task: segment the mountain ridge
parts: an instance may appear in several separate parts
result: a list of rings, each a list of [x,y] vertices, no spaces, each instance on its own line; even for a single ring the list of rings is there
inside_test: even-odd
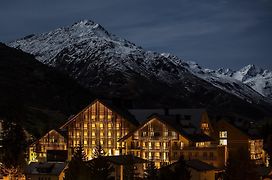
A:
[[[74,78],[82,85],[99,94],[99,96],[107,96],[107,98],[113,98],[120,97],[130,99],[138,99],[138,104],[142,98],[148,98],[143,104],[154,101],[156,97],[158,102],[163,101],[164,106],[167,101],[173,100],[172,106],[176,104],[187,106],[200,106],[215,107],[217,103],[223,104],[222,107],[234,108],[219,101],[235,101],[246,106],[255,106],[256,103],[265,108],[271,106],[271,101],[258,93],[247,85],[231,78],[221,77],[222,75],[210,72],[193,63],[187,62],[173,55],[153,52],[145,50],[135,44],[111,34],[104,29],[101,25],[97,24],[92,21],[84,20],[76,23],[71,26],[61,28],[45,33],[30,36],[20,40],[9,43],[10,46],[21,49],[34,55],[40,61],[48,65],[52,66]],[[177,99],[184,101],[179,103]]]

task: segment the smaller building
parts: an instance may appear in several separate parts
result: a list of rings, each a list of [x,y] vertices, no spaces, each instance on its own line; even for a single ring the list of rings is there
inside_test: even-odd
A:
[[[67,143],[65,137],[59,132],[55,130],[51,130],[39,139],[37,140],[29,146],[28,151],[29,162],[43,162],[47,161],[47,154],[49,150],[59,151],[63,151],[62,152],[67,150]]]
[[[42,163],[36,162],[31,162],[27,167],[25,173],[26,180],[63,180],[64,178],[64,171],[67,166],[67,163],[61,162],[46,162]]]
[[[235,153],[241,148],[249,150],[249,155],[252,160],[257,164],[263,164],[266,162],[265,158],[266,154],[263,148],[263,140],[259,134],[258,129],[257,123],[250,119],[245,119],[244,117],[240,117],[233,115],[231,116],[218,117],[212,120],[208,121],[202,121],[201,124],[202,132],[209,134],[212,138],[216,140],[219,146],[223,146],[227,147],[229,153]]]
[[[202,133],[198,133],[193,125],[186,122],[186,120],[182,119],[178,116],[173,116],[151,115],[147,120],[143,121],[139,127],[134,131],[131,132],[123,138],[118,141],[125,143],[125,147],[124,152],[127,154],[132,154],[141,158],[150,160],[154,161],[156,166],[159,168],[166,165],[176,162],[182,154],[186,160],[193,159],[199,159],[213,165],[221,168],[225,165],[226,159],[226,148],[224,147],[222,148],[217,146],[212,138],[207,135]]]

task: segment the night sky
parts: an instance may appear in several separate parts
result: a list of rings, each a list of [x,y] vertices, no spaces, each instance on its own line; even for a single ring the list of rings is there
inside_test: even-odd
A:
[[[56,28],[70,25],[79,20],[88,19],[92,20],[102,25],[110,32],[126,39],[146,49],[161,52],[168,52],[178,56],[185,60],[195,61],[201,65],[208,68],[218,68],[220,67],[238,69],[248,64],[255,64],[263,68],[272,69],[272,0],[132,0],[43,0],[10,0],[6,1],[2,0],[0,3],[0,41],[7,42],[32,34],[50,31]]]

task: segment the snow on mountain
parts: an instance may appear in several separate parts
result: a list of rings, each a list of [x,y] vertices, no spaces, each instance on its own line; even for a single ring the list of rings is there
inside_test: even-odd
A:
[[[198,64],[191,62],[186,62],[175,56],[165,53],[160,54],[155,52],[147,51],[124,39],[118,37],[109,33],[100,25],[88,20],[84,20],[76,23],[68,27],[59,28],[50,32],[37,35],[31,35],[19,40],[7,44],[12,47],[19,48],[26,52],[33,54],[40,61],[67,73],[86,87],[90,88],[103,87],[108,88],[109,83],[112,87],[115,83],[119,89],[120,84],[131,86],[131,81],[132,77],[138,80],[140,78],[155,81],[165,83],[169,86],[184,86],[188,92],[197,91],[196,86],[191,83],[201,84],[202,79],[207,83],[212,85],[251,103],[251,102],[270,101],[258,93],[263,91],[256,87],[267,87],[272,81],[267,81],[259,82],[260,77],[254,81],[247,82],[250,79],[257,78],[252,68],[248,67],[238,72],[223,69],[216,71],[201,68]],[[264,71],[261,76],[265,79],[272,72]],[[267,88],[263,95],[271,94],[271,88]],[[252,86],[256,91],[251,88]]]
[[[216,71],[216,74],[229,77],[237,80],[253,88],[253,89],[261,94],[266,97],[272,98],[272,71],[266,70],[264,70],[254,65],[248,65],[236,71],[227,69],[220,69]]]

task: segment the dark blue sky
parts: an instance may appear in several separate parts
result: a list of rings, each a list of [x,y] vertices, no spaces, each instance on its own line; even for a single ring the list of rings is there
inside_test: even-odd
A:
[[[32,0],[9,0],[0,2],[0,41],[7,42],[34,33],[46,32],[56,28],[72,24],[76,21],[84,19],[89,19],[101,24],[110,32],[127,39],[146,49],[161,52],[169,52],[180,57],[185,60],[192,60],[208,68],[228,67],[236,69],[248,64],[255,64],[264,68],[272,69],[272,0],[75,0],[48,0],[44,1]]]

